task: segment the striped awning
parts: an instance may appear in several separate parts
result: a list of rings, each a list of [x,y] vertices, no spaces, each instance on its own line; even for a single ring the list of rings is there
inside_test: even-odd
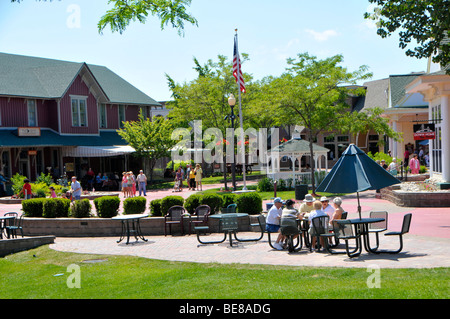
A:
[[[62,153],[64,157],[108,157],[124,155],[130,154],[136,151],[133,147],[126,145],[119,145],[117,146],[86,146],[68,147],[64,147]]]

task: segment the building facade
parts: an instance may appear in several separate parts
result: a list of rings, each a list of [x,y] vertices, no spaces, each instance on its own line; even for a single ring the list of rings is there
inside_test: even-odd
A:
[[[111,174],[131,169],[134,159],[128,155],[134,151],[115,131],[123,126],[123,122],[137,120],[140,112],[150,118],[154,109],[159,109],[163,106],[104,66],[0,53],[0,159],[1,171],[6,178],[18,173],[34,180],[41,174],[51,172],[56,178],[64,174],[77,176],[81,179],[90,167],[96,172]]]

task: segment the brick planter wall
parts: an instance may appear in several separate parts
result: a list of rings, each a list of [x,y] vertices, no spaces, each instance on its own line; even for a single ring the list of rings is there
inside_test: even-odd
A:
[[[52,235],[58,237],[97,237],[120,236],[122,229],[121,222],[107,218],[24,218],[23,224],[24,236],[41,236]],[[140,220],[141,230],[144,235],[164,235],[164,217],[148,217]],[[248,218],[238,218],[239,226],[240,231],[250,231],[250,223],[255,223],[256,217],[250,216],[250,222]],[[209,226],[212,232],[217,232],[219,229],[219,220],[215,219],[209,219]],[[180,234],[180,226],[176,225],[172,227],[172,234]],[[186,219],[184,222],[184,230],[187,235],[190,226]],[[191,233],[196,234],[192,225]],[[169,232],[168,226],[166,231]]]
[[[399,190],[399,187],[393,187],[388,187],[381,190],[381,198],[388,200],[392,202],[398,206],[405,207],[450,207],[450,191],[420,192],[407,192]]]

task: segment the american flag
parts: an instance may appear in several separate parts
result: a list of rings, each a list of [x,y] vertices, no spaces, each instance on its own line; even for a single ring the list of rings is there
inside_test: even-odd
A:
[[[245,85],[241,69],[241,63],[239,55],[238,48],[237,34],[235,36],[234,43],[234,47],[233,68],[233,75],[235,78],[241,91],[241,92],[245,93],[246,92]]]

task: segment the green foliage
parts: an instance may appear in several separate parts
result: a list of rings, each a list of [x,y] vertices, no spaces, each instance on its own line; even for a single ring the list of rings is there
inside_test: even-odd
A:
[[[36,181],[36,183],[44,183],[48,186],[49,186],[53,183],[52,176],[50,174],[44,175],[46,174],[42,173],[38,177]]]
[[[223,194],[222,196],[223,204],[222,202],[222,207],[227,207],[228,205],[236,203],[237,195],[235,194]]]
[[[70,204],[71,203],[69,199],[65,198],[49,198],[44,200],[43,205],[43,210],[42,217],[49,218],[67,217],[69,216]]]
[[[161,0],[157,1],[141,0],[127,1],[129,0],[110,0],[109,3],[113,3],[114,7],[109,10],[102,17],[98,23],[98,30],[101,34],[105,28],[109,25],[112,32],[118,32],[122,34],[131,22],[137,20],[141,23],[145,23],[148,15],[156,16],[160,21],[160,25],[161,31],[169,24],[178,31],[178,35],[184,35],[184,26],[185,22],[198,26],[197,20],[187,12],[187,8],[191,4],[191,0]]]
[[[180,196],[174,195],[170,196],[168,196],[164,197],[161,201],[161,212],[163,216],[166,215],[170,207],[175,206],[183,206],[184,202],[184,198]]]
[[[155,199],[150,202],[150,211],[152,216],[163,216],[161,208],[161,204],[162,200],[160,199]]]
[[[189,161],[184,161],[176,160],[173,162],[174,161],[169,161],[166,166],[167,169],[172,169],[172,164],[174,167],[173,166],[174,171],[177,171],[180,166],[181,166],[184,171],[186,172],[187,166],[189,164],[193,165],[194,163],[194,161],[192,160],[188,162]]]
[[[118,212],[120,205],[120,198],[116,196],[102,196],[104,197],[99,197],[94,199],[94,203],[97,213],[98,217],[105,218],[110,218],[115,216],[119,213]]]
[[[91,217],[91,210],[92,208],[89,200],[87,199],[83,199],[81,200],[77,200],[73,201],[71,206],[70,207],[69,217],[80,218],[86,218]]]
[[[375,161],[377,161],[377,160],[381,162],[381,160],[385,160],[386,164],[387,165],[388,165],[392,162],[393,158],[387,154],[386,154],[383,152],[377,152],[374,154],[373,154],[370,152],[368,152],[367,155]]]
[[[237,211],[241,213],[254,214],[260,214],[262,211],[262,199],[260,195],[258,193],[254,192],[247,192],[249,193],[244,193],[239,195],[236,202],[237,206]]]
[[[264,192],[273,191],[274,189],[273,180],[267,177],[264,177],[258,181],[257,188],[258,191],[260,192]]]
[[[217,194],[213,193],[207,193],[202,196],[200,203],[202,205],[208,205],[211,209],[211,214],[215,214],[219,211],[223,204],[223,200],[221,196]]]
[[[185,200],[184,205],[185,208],[189,214],[193,214],[198,206],[200,206],[200,203],[202,199],[203,195],[197,194],[192,194]]]
[[[14,193],[14,194],[18,194],[22,189],[24,184],[24,180],[28,178],[25,176],[23,176],[18,173],[15,174],[15,175],[11,177],[12,189]]]
[[[126,198],[123,202],[123,214],[143,214],[146,208],[146,197],[142,197],[138,196],[140,197],[132,197]]]
[[[46,200],[47,199],[39,198],[37,199],[31,199],[22,201],[22,208],[25,217],[43,217],[43,205]]]
[[[376,21],[378,29],[376,33],[384,39],[394,34],[399,35],[399,48],[406,49],[409,45],[409,49],[405,52],[407,56],[414,57],[419,59],[432,57],[433,62],[445,66],[450,63],[450,44],[445,43],[445,36],[450,37],[450,20],[448,15],[449,9],[449,2],[441,0],[369,0],[369,2],[378,5],[373,12],[365,13],[363,17]],[[450,75],[450,67],[445,71]],[[413,49],[410,45],[414,45]]]
[[[48,185],[44,182],[39,182],[34,183],[30,183],[32,192],[36,198],[45,198],[47,194],[49,191]]]

